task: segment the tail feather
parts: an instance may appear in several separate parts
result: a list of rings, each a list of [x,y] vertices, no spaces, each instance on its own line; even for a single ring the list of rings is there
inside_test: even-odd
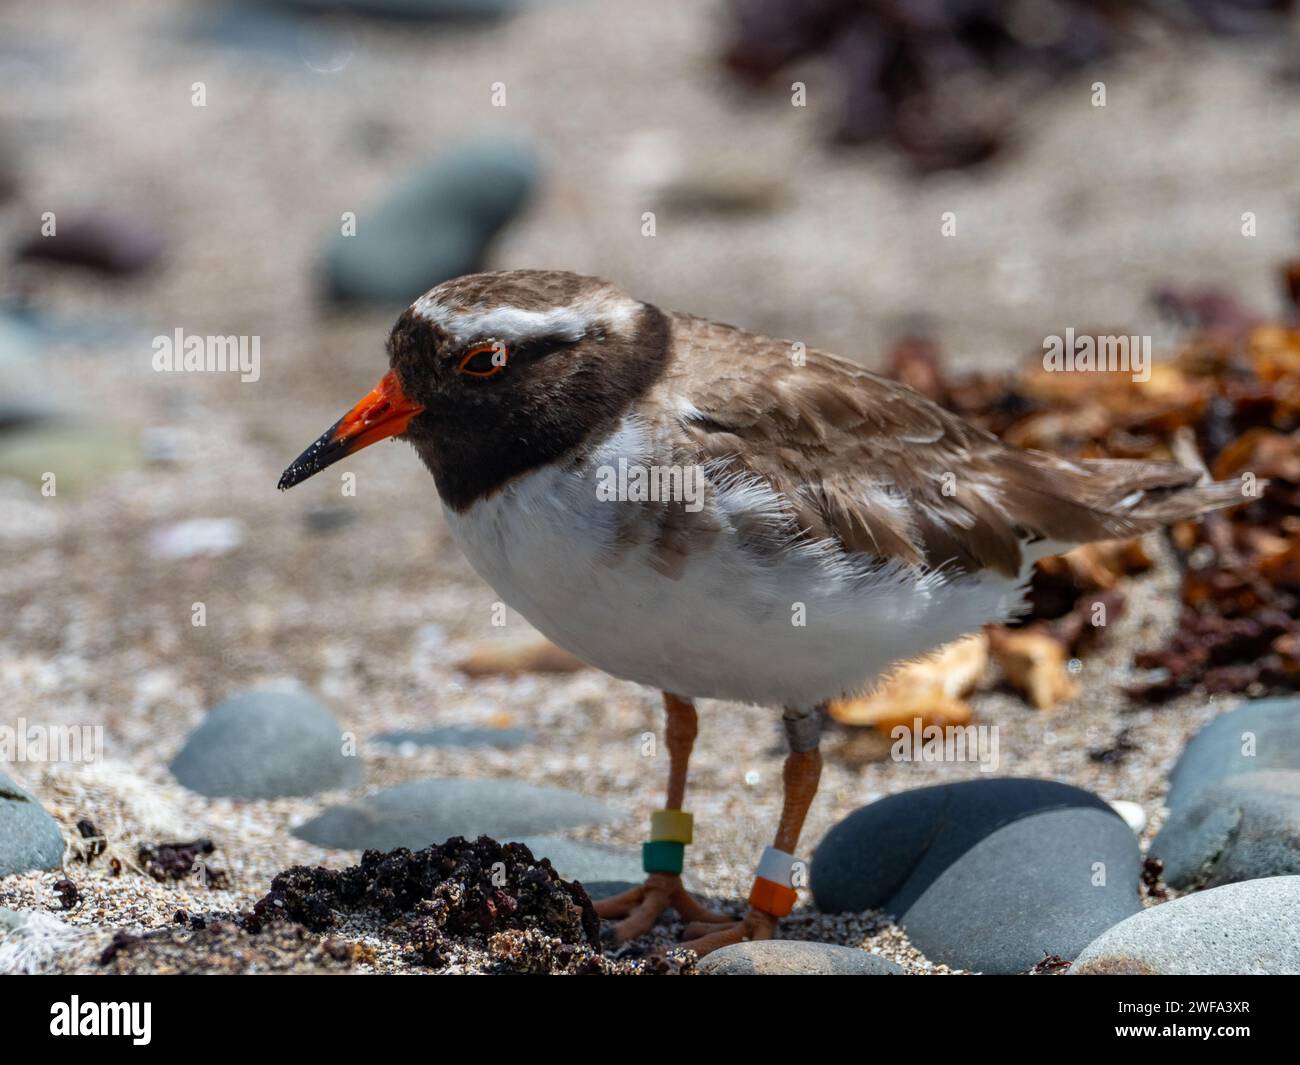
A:
[[[1209,512],[1250,501],[1238,481],[1210,482],[1203,471],[1172,463],[1137,460],[1096,459],[1066,460],[1040,452],[1026,450],[1016,453],[1008,465],[1016,472],[1002,484],[1002,501],[1019,526],[1039,538],[1037,547],[1028,554],[1033,559],[1089,542],[1130,537]]]
[[[1115,519],[1136,523],[1142,531],[1193,518],[1204,513],[1248,502],[1241,483],[1236,481],[1213,482],[1204,480],[1201,471],[1170,463],[1096,459],[1079,463],[1085,470],[1093,507]]]

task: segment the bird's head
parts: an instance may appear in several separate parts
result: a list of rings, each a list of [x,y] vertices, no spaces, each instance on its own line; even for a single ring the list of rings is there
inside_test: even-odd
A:
[[[433,474],[444,501],[459,509],[494,490],[513,476],[562,455],[617,419],[660,375],[667,352],[667,324],[658,309],[628,297],[608,282],[565,272],[527,270],[468,275],[442,283],[414,302],[398,319],[387,342],[390,368],[376,387],[299,456],[279,480],[283,491],[347,456],[384,438],[398,436],[411,442]]]

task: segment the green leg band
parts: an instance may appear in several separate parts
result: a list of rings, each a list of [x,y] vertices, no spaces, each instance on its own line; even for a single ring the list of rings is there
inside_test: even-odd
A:
[[[643,870],[648,873],[663,873],[680,874],[683,868],[685,844],[660,840],[642,843]]]

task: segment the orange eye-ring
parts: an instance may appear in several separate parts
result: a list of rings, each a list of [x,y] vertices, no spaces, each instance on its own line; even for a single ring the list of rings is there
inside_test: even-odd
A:
[[[458,365],[458,372],[479,378],[490,378],[505,368],[508,360],[508,351],[504,344],[497,342],[475,344],[465,354]]]

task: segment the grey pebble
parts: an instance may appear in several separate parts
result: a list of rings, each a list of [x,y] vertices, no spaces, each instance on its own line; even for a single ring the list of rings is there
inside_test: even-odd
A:
[[[1300,974],[1300,875],[1251,880],[1203,891],[1140,911],[1102,934],[1079,954],[1069,972],[1073,975],[1139,974],[1144,975],[1249,975]]]
[[[325,706],[308,693],[271,690],[254,690],[231,697],[210,711],[188,738],[170,766],[180,784],[205,796],[253,799],[311,795],[326,790],[352,787],[360,783],[363,774],[359,757],[345,753],[342,728]]]
[[[1225,778],[1173,811],[1150,846],[1150,854],[1163,862],[1165,883],[1179,889],[1211,887],[1254,878],[1300,874],[1300,771],[1273,770]]]
[[[33,796],[4,773],[0,771],[0,877],[18,873],[60,867],[64,848],[64,840],[58,825]]]
[[[538,164],[530,143],[510,138],[483,136],[452,146],[444,155],[394,188],[378,206],[358,210],[355,234],[346,235],[339,230],[330,238],[324,254],[324,271],[328,293],[334,301],[404,306],[440,282],[482,269],[490,242],[500,230],[524,208],[538,179]]]
[[[912,941],[932,961],[985,973],[1015,973],[1029,970],[1048,953],[1070,958],[1102,931],[1139,909],[1137,888],[1141,861],[1137,840],[1125,822],[1098,795],[1054,781],[1002,778],[928,787],[892,795],[852,813],[828,833],[814,854],[811,875],[814,902],[823,912],[840,913],[879,909],[896,916]]]
[[[457,835],[473,839],[483,833],[501,841],[520,840],[558,830],[610,820],[614,813],[601,801],[559,789],[533,786],[506,779],[471,779],[433,778],[410,782],[377,792],[355,802],[332,807],[294,830],[295,836],[320,846],[337,849],[420,849]]]
[[[455,748],[469,748],[488,747],[508,749],[534,743],[537,737],[532,730],[521,728],[476,728],[447,726],[421,730],[402,730],[379,734],[374,737],[376,742],[396,746],[410,744],[420,747]]]
[[[1164,804],[1172,810],[1190,804],[1200,794],[1227,777],[1279,769],[1300,770],[1300,698],[1276,698],[1248,702],[1212,720],[1189,742],[1170,774],[1170,788]]]

